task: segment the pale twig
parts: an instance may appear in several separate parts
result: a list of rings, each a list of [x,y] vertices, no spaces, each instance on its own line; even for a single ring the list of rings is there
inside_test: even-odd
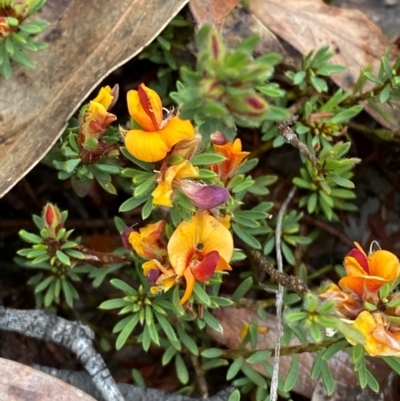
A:
[[[73,352],[81,362],[105,401],[124,401],[123,397],[105,364],[100,354],[98,354],[93,345],[94,334],[90,328],[79,322],[72,322],[44,311],[34,310],[20,310],[4,308],[0,306],[0,329],[8,331],[18,332],[26,336],[36,338],[45,341],[50,341],[62,346]]]
[[[309,159],[314,166],[316,166],[319,160],[312,154],[308,148],[297,136],[290,126],[295,123],[298,117],[294,116],[289,120],[282,121],[277,124],[278,131],[283,138],[285,142],[290,144],[295,147],[305,156]]]
[[[279,285],[278,292],[276,296],[276,313],[277,323],[276,340],[273,372],[271,380],[270,395],[270,401],[274,401],[277,399],[277,395],[279,375],[280,342],[280,340],[282,329],[282,318],[283,296],[284,287],[280,284]],[[277,217],[277,223],[275,235],[277,268],[280,273],[283,273],[283,265],[281,249],[282,221],[288,205],[295,193],[297,187],[293,187],[290,191],[287,197],[283,203]]]

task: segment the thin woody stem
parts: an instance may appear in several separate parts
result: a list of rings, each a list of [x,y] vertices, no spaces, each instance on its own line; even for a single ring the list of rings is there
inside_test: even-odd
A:
[[[84,261],[92,265],[100,267],[116,263],[130,264],[128,257],[124,255],[116,255],[111,253],[107,253],[95,251],[82,245],[78,245],[74,248],[84,254],[85,258]]]
[[[279,284],[286,288],[290,289],[298,294],[303,299],[305,295],[309,291],[308,287],[304,281],[300,277],[291,276],[283,272],[279,272],[273,265],[267,262],[263,255],[259,252],[255,250],[251,252],[255,259],[260,265],[271,277],[275,281]]]
[[[283,138],[285,142],[290,144],[296,148],[305,156],[309,159],[314,166],[317,166],[318,160],[310,151],[306,145],[300,140],[290,126],[295,123],[298,117],[294,115],[291,119],[279,122],[277,125],[278,130],[280,134]]]

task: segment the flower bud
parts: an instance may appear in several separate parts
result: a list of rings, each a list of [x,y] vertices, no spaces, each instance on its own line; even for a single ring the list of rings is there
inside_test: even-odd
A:
[[[56,238],[58,231],[62,228],[63,224],[61,214],[58,208],[54,205],[48,202],[43,209],[42,218],[44,227],[47,231],[49,235],[49,238]]]
[[[218,131],[216,131],[216,132],[210,135],[210,139],[211,143],[218,145],[225,145],[228,141],[228,140],[222,132]]]
[[[173,148],[171,153],[171,157],[179,157],[180,162],[191,159],[196,152],[198,147],[202,141],[202,137],[200,134],[196,134],[194,137],[178,142]]]
[[[0,38],[4,38],[8,36],[11,32],[11,28],[9,23],[8,18],[4,17],[0,17]]]
[[[133,248],[129,241],[129,235],[134,231],[133,226],[129,226],[131,227],[125,227],[120,233],[122,243],[125,248],[131,251],[133,250]]]
[[[206,185],[189,180],[180,180],[179,187],[186,196],[192,201],[193,205],[200,209],[211,209],[220,205],[226,203],[229,197],[229,191],[225,188],[220,186],[214,185]]]

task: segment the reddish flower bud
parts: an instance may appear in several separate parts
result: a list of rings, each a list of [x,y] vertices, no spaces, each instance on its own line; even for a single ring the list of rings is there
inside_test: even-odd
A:
[[[56,206],[48,202],[44,207],[42,216],[44,228],[49,232],[49,238],[55,238],[58,232],[62,227],[63,225],[60,211]]]
[[[225,188],[220,186],[214,185],[206,185],[189,180],[180,180],[179,187],[186,196],[192,201],[193,205],[200,209],[211,209],[220,205],[226,203],[229,197],[229,191]]]
[[[150,285],[156,285],[157,280],[160,276],[161,275],[161,271],[158,269],[150,269],[147,276],[148,281]]]
[[[210,135],[210,139],[211,143],[218,145],[225,145],[228,141],[228,140],[222,132],[218,131],[216,131],[216,132]]]
[[[11,28],[9,24],[8,19],[5,17],[0,17],[0,38],[4,38],[8,36],[11,32]]]
[[[131,251],[133,250],[133,248],[129,241],[129,237],[130,233],[134,231],[133,226],[129,227],[125,227],[120,233],[122,243],[125,248]]]

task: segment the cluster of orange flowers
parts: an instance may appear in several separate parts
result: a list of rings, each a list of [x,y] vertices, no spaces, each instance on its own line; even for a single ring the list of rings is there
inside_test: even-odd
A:
[[[339,281],[339,286],[331,284],[320,294],[321,298],[335,301],[338,313],[342,318],[349,319],[352,323],[365,337],[364,349],[372,356],[400,356],[400,293],[395,291],[400,272],[400,264],[398,258],[392,253],[385,250],[377,250],[367,255],[358,243],[355,243],[356,247],[347,254],[344,261],[346,276]],[[382,291],[382,286],[392,284],[387,294]]]
[[[157,186],[152,193],[153,205],[172,207],[177,188],[184,193],[198,210],[189,221],[181,222],[167,241],[165,234],[165,221],[147,225],[138,231],[129,228],[122,235],[125,245],[132,248],[136,253],[147,260],[142,266],[144,274],[148,279],[153,293],[169,290],[172,286],[184,279],[186,283],[186,289],[180,301],[181,305],[187,302],[194,290],[196,280],[202,282],[207,282],[216,271],[232,270],[229,263],[233,253],[233,239],[229,229],[230,215],[222,216],[215,208],[223,204],[228,200],[229,192],[225,187],[249,152],[242,152],[242,146],[239,139],[229,143],[220,133],[214,137],[214,152],[224,155],[226,159],[220,163],[209,166],[217,175],[221,185],[207,185],[198,181],[199,169],[192,164],[190,160],[195,154],[202,139],[196,132],[190,121],[183,120],[172,112],[163,109],[161,100],[157,93],[141,84],[138,89],[129,91],[127,95],[128,109],[136,128],[123,133],[127,150],[138,160],[155,163],[157,167]]]

